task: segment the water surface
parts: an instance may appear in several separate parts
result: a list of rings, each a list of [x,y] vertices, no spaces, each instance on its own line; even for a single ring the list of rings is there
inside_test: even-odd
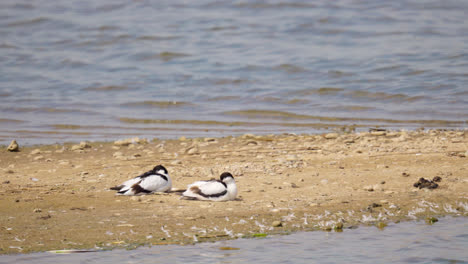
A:
[[[63,254],[55,254],[46,252],[23,255],[0,256],[0,263],[81,263],[468,263],[468,220],[463,217],[456,218],[444,218],[432,225],[421,222],[407,222],[396,224],[391,224],[381,231],[375,227],[360,227],[356,229],[346,229],[342,232],[301,232],[290,235],[269,237],[258,239],[241,239],[184,246],[169,245],[165,246],[142,247],[135,250],[118,250],[89,253]]]
[[[155,138],[238,135],[249,132],[261,134],[290,132],[297,133],[311,133],[339,130],[344,126],[353,126],[362,130],[378,126],[392,129],[439,128],[466,128],[468,117],[468,25],[466,21],[468,1],[407,0],[385,1],[234,1],[222,2],[210,0],[198,1],[45,1],[7,0],[0,3],[0,144],[8,143],[14,137],[24,144],[48,143],[84,140],[110,140],[135,136]]]

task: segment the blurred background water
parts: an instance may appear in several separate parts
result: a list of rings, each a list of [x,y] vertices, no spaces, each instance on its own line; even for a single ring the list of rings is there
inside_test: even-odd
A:
[[[395,129],[437,128],[462,129],[467,128],[468,112],[468,1],[405,0],[385,1],[346,0],[332,1],[277,0],[273,1],[181,1],[112,0],[90,1],[2,0],[0,6],[0,144],[7,144],[14,138],[24,145],[86,140],[111,140],[136,136],[151,138],[164,138],[237,135],[247,133],[319,133],[353,127],[360,131],[376,127]]]
[[[99,252],[72,254],[53,254],[48,252],[20,255],[0,256],[0,263],[34,263],[38,264],[61,263],[205,263],[355,263],[462,263],[468,263],[468,253],[466,249],[468,245],[468,224],[465,217],[445,218],[433,225],[428,225],[423,222],[408,222],[396,224],[391,224],[382,231],[374,227],[363,227],[353,230],[345,229],[342,233],[330,232],[302,232],[284,236],[275,236],[262,239],[241,239],[183,246],[174,245],[166,246],[141,247],[134,250],[118,250]]]

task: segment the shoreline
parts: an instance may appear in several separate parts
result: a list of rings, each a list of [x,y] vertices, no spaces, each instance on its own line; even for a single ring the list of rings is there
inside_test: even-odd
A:
[[[3,234],[0,238],[0,254],[26,253],[61,249],[130,248],[141,245],[188,244],[199,242],[316,230],[336,230],[363,225],[375,225],[383,229],[388,222],[423,219],[451,215],[468,217],[468,132],[464,130],[452,131],[431,130],[427,131],[379,131],[344,134],[333,133],[305,135],[257,135],[248,134],[238,137],[178,139],[170,140],[132,140],[116,142],[100,142],[20,147],[20,152],[0,151],[1,182],[0,195],[0,224]],[[226,202],[183,201],[174,193],[130,197],[117,195],[108,189],[159,164],[165,165],[175,188],[184,188],[191,182],[218,177],[224,171],[232,172],[239,190],[239,200]],[[440,177],[437,189],[417,188],[412,185],[422,177],[429,180]]]

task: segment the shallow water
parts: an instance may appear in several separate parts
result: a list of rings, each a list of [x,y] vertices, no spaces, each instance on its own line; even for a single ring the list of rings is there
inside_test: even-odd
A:
[[[386,1],[233,1],[221,2],[212,0],[198,1],[45,1],[7,0],[0,3],[0,144],[5,144],[15,137],[22,144],[48,143],[83,140],[110,140],[135,136],[169,138],[181,136],[222,136],[246,133],[323,132],[351,125],[363,130],[378,126],[409,129],[422,127],[466,128],[468,117],[468,46],[467,1],[406,0]]]
[[[396,224],[392,224],[382,230],[372,227],[360,227],[356,229],[347,229],[340,233],[332,232],[303,232],[282,236],[275,236],[258,239],[242,239],[184,246],[171,245],[167,246],[142,247],[135,250],[118,250],[88,253],[64,254],[53,254],[48,252],[23,255],[0,256],[0,263],[119,263],[468,263],[468,223],[467,218],[444,218],[431,226],[422,222],[407,222]],[[223,247],[231,250],[222,250]]]

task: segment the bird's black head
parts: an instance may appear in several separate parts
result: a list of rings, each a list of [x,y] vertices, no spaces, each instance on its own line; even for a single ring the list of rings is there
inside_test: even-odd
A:
[[[234,179],[231,173],[227,172],[225,172],[221,174],[220,179],[222,181],[228,178],[230,178]]]
[[[154,167],[153,172],[156,173],[167,175],[168,173],[165,167],[161,165],[158,165]]]

